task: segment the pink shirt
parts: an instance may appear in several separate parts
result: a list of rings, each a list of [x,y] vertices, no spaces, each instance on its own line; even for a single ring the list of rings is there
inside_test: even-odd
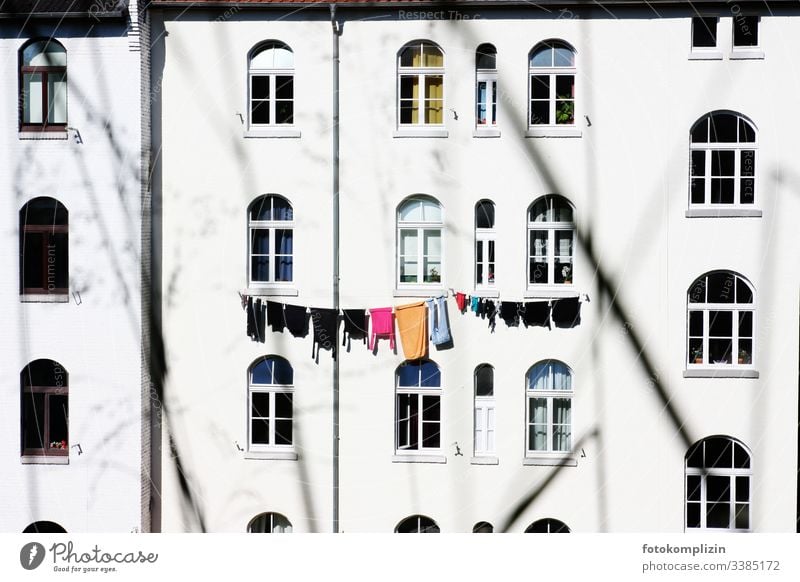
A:
[[[390,307],[370,309],[370,317],[372,332],[371,330],[369,349],[374,350],[376,337],[388,337],[390,341],[390,348],[395,349],[395,335],[392,308]]]

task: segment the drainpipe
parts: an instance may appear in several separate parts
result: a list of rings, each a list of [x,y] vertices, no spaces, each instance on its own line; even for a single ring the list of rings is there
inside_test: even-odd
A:
[[[339,228],[340,224],[339,211],[339,105],[339,38],[341,31],[339,23],[336,19],[336,5],[332,2],[329,6],[332,29],[332,172],[333,260],[333,307],[338,314],[340,307],[340,296],[339,283],[340,275],[339,246]],[[333,453],[332,466],[333,470],[332,481],[332,533],[339,533],[339,396],[340,354],[333,359],[333,376],[332,380],[333,388]],[[338,325],[334,337],[334,350],[338,350]]]

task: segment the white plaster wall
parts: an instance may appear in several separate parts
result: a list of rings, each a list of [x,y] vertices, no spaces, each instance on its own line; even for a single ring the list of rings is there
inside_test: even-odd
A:
[[[588,436],[577,466],[564,468],[512,528],[519,532],[540,516],[561,519],[574,531],[683,531],[685,448],[628,337],[638,337],[691,441],[722,433],[742,440],[753,453],[753,530],[793,531],[795,517],[798,323],[795,213],[799,210],[792,170],[798,122],[769,96],[797,94],[795,17],[763,17],[760,32],[765,60],[716,62],[689,61],[689,13],[625,13],[622,19],[542,19],[529,12],[484,13],[480,20],[398,20],[395,13],[346,13],[341,44],[341,279],[343,307],[377,307],[414,301],[395,295],[395,209],[404,198],[417,192],[435,196],[445,208],[445,287],[471,291],[474,202],[487,197],[497,204],[497,286],[502,299],[520,301],[525,293],[526,209],[539,196],[557,191],[574,202],[579,226],[601,266],[597,271],[586,244],[578,245],[575,284],[590,300],[576,329],[508,329],[501,321],[492,335],[483,321],[449,308],[455,348],[430,354],[443,370],[443,464],[393,464],[394,369],[403,361],[382,341],[375,357],[359,343],[341,357],[341,530],[390,532],[401,519],[416,513],[430,515],[445,532],[468,531],[481,519],[501,526],[513,505],[550,476],[552,468],[524,466],[525,370],[542,359],[561,359],[575,370],[574,438]],[[243,531],[249,519],[264,510],[284,513],[299,531],[330,530],[330,359],[310,362],[311,341],[270,334],[265,345],[250,342],[236,291],[246,286],[246,205],[257,195],[274,191],[291,199],[296,211],[296,276],[299,295],[285,302],[330,307],[330,29],[323,13],[306,12],[278,22],[278,12],[243,13],[215,23],[216,14],[167,15],[161,100],[164,318],[177,441],[210,531]],[[686,291],[696,277],[711,269],[733,269],[748,278],[756,288],[759,379],[684,379]],[[714,109],[731,109],[749,116],[759,129],[758,202],[763,218],[687,219],[688,131],[697,118]],[[261,354],[282,354],[294,365],[302,444],[299,462],[245,460],[234,444],[246,442],[246,368]],[[285,41],[295,52],[298,139],[245,139],[237,112],[245,113],[246,51],[266,38]],[[527,53],[538,41],[557,37],[574,44],[578,55],[578,138],[523,138],[527,106]],[[446,54],[445,95],[447,138],[395,139],[396,52],[414,38],[438,42]],[[472,466],[472,370],[483,361],[494,365],[498,417],[497,466]],[[501,93],[500,139],[473,139],[474,51],[484,41],[496,45]],[[193,527],[177,504],[176,484],[165,469],[164,530]],[[605,276],[624,310],[625,322],[611,312],[597,284]],[[724,16],[719,30],[729,31],[730,19]]]
[[[17,23],[3,22],[0,32],[0,76],[8,90],[2,92],[0,177],[3,193],[0,232],[0,267],[6,275],[0,279],[0,318],[3,330],[0,336],[0,455],[3,478],[0,482],[0,531],[19,532],[36,520],[59,522],[68,532],[126,532],[141,528],[141,425],[142,419],[140,345],[140,126],[139,53],[130,51],[123,24],[99,24],[87,35],[88,25],[77,21],[56,26],[33,22],[22,32]],[[71,130],[66,141],[19,140],[17,126],[17,51],[29,37],[51,34],[66,47],[68,63],[68,125],[78,131],[83,143],[77,143]],[[21,303],[19,296],[19,209],[37,195],[57,198],[69,210],[69,303]],[[69,445],[81,445],[82,455],[71,447],[68,465],[21,465],[20,460],[20,370],[37,358],[54,359],[69,372]]]

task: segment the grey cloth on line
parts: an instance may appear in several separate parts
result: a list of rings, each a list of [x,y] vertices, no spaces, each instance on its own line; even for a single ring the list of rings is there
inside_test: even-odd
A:
[[[333,309],[328,309],[310,308],[310,315],[312,322],[313,331],[312,354],[313,359],[315,352],[315,347],[318,356],[320,349],[330,349],[332,352],[332,356],[335,360],[336,354],[336,336],[338,325],[338,311]]]

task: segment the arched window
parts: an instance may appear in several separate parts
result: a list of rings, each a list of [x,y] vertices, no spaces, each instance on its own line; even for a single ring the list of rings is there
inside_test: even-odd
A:
[[[258,197],[248,207],[249,247],[249,283],[254,286],[281,286],[293,282],[293,237],[294,225],[293,208],[289,201],[280,196],[271,194]]]
[[[397,222],[398,258],[397,262],[398,276],[398,286],[441,285],[443,270],[442,240],[443,236],[443,215],[441,205],[433,198],[425,196],[415,196],[405,200],[397,209]]]
[[[493,533],[494,531],[493,526],[490,522],[482,521],[476,523],[473,528],[473,533]]]
[[[481,44],[476,51],[476,126],[478,130],[495,127],[497,122],[497,81],[496,48],[491,44]]]
[[[476,367],[474,374],[475,391],[474,396],[475,405],[474,422],[475,435],[474,440],[474,452],[476,456],[492,454],[495,452],[495,435],[496,429],[494,383],[494,368],[488,364],[482,364]]]
[[[476,246],[475,255],[476,269],[475,273],[476,281],[476,288],[494,287],[495,281],[495,204],[489,200],[481,200],[475,205],[475,230]]]
[[[742,443],[728,436],[714,436],[703,439],[692,446],[686,454],[686,513],[685,517],[686,529],[699,529],[748,531],[750,527],[750,480],[752,472],[750,454],[748,450]]]
[[[68,404],[69,396],[67,371],[57,362],[49,359],[38,359],[28,364],[20,373],[22,423],[21,432],[21,456],[26,457],[67,457],[69,450],[68,421]]]
[[[571,285],[573,281],[575,227],[573,206],[564,198],[557,195],[547,195],[536,200],[529,209],[528,226],[529,253],[528,274],[528,287],[547,285]]]
[[[427,360],[406,361],[396,369],[396,449],[398,453],[408,453],[438,451],[441,445],[441,412],[440,407],[442,391],[440,369],[434,362]]]
[[[728,271],[718,271],[704,274],[694,282],[688,292],[688,369],[703,367],[737,367],[752,368],[754,361],[754,292],[752,287],[741,275]]]
[[[40,39],[27,42],[20,50],[19,91],[20,117],[20,130],[61,131],[65,130],[67,121],[67,64],[66,51],[60,43],[53,39]]]
[[[755,177],[757,145],[756,140],[756,130],[753,124],[742,115],[732,112],[713,112],[706,115],[694,124],[691,131],[690,206],[697,208],[719,208],[723,206],[753,208],[756,196]]]
[[[440,47],[429,41],[415,41],[404,46],[398,54],[398,121],[400,126],[415,126],[442,125],[444,108],[444,56]]]
[[[274,356],[262,357],[250,366],[248,373],[250,423],[249,432],[249,450],[254,451],[289,450],[293,448],[293,370],[289,362],[282,358]]]
[[[280,41],[269,41],[259,45],[251,51],[248,61],[249,85],[249,118],[251,127],[283,125],[292,125],[294,121],[294,94],[293,90],[294,68],[293,52],[290,47]]]
[[[39,197],[31,200],[20,209],[20,295],[68,295],[68,211],[59,201],[48,197]]]
[[[248,533],[292,533],[292,525],[286,517],[278,513],[269,512],[258,515],[251,520],[247,528]]]
[[[440,533],[439,527],[433,519],[420,515],[414,515],[403,520],[396,526],[395,533]]]
[[[527,456],[535,456],[543,452],[552,452],[569,453],[572,447],[572,400],[573,394],[572,371],[564,363],[554,360],[540,362],[530,368],[526,375],[527,425]]]
[[[525,533],[570,533],[570,529],[562,522],[556,519],[548,518],[544,518],[531,523],[525,531]]]
[[[36,533],[40,534],[63,533],[67,533],[65,529],[60,525],[54,522],[48,521],[38,521],[30,524],[24,529],[22,533]]]
[[[574,49],[565,42],[558,40],[541,42],[533,48],[529,55],[530,102],[529,121],[530,126],[547,125],[575,125],[575,84],[576,70]]]

